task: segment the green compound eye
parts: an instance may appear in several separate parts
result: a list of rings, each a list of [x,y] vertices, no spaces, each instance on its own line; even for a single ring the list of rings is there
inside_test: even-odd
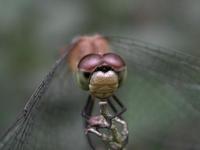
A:
[[[89,80],[91,73],[87,72],[78,71],[76,74],[76,76],[77,82],[80,88],[84,90],[89,90]]]
[[[119,72],[118,72],[119,86],[119,87],[123,84],[127,77],[127,67],[125,67],[124,70],[123,70]]]

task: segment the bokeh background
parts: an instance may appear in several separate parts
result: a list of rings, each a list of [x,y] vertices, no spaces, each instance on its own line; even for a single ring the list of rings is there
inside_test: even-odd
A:
[[[187,51],[195,55],[200,55],[199,46],[200,32],[199,28],[200,22],[200,1],[196,0],[191,1],[185,0],[123,0],[101,0],[97,1],[91,0],[59,0],[55,1],[45,0],[1,0],[0,3],[0,133],[2,133],[14,119],[17,113],[23,108],[24,104],[42,79],[51,66],[59,56],[59,49],[68,44],[72,38],[78,35],[98,33],[131,37],[135,37],[139,39],[160,45]]]

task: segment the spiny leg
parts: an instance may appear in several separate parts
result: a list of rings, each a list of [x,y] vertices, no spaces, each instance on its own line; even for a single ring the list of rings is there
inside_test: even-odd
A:
[[[89,128],[88,127],[88,119],[91,117],[93,109],[94,104],[94,100],[91,95],[89,95],[85,106],[84,105],[84,109],[83,109],[81,114],[83,115],[81,116],[85,118],[85,129]],[[88,133],[87,132],[86,136],[89,144],[92,149],[93,150],[95,150],[95,148],[92,143],[91,139]]]
[[[111,126],[112,119],[116,117],[116,114],[118,114],[118,111],[112,102],[111,99],[109,99],[107,100],[108,104],[113,112],[114,112],[114,116],[110,117],[111,118],[108,118]],[[121,116],[120,117],[121,119]]]
[[[111,99],[108,99],[108,103],[112,110],[115,114],[118,112],[116,108],[112,102],[111,103]]]
[[[110,100],[108,100],[108,103],[115,113],[115,114],[112,118],[112,119],[116,117],[120,117],[127,109],[126,108],[118,98],[114,95],[112,96],[113,100],[115,100],[116,103],[120,106],[121,110],[121,111],[118,112],[118,111],[115,112],[116,109],[117,111],[116,107],[115,110],[112,108],[114,106]]]
[[[86,119],[89,119],[91,116],[94,104],[94,100],[93,100],[91,95],[89,95],[85,106],[84,107],[84,108],[81,113],[82,117]]]
[[[113,98],[118,104],[121,108],[125,108],[121,101],[117,98],[118,97],[114,95],[112,96]]]

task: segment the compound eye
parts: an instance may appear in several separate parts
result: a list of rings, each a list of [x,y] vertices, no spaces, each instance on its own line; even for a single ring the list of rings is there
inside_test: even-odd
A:
[[[126,69],[126,65],[123,59],[118,55],[114,53],[108,53],[104,54],[104,57],[103,57],[106,64],[110,66],[116,71],[120,71],[124,70],[125,67]]]
[[[101,62],[101,56],[97,54],[90,54],[88,55],[87,55],[81,59],[78,65],[78,70],[84,72],[90,72],[90,73],[94,71],[96,68]]]
[[[76,74],[76,78],[79,85],[81,89],[85,90],[89,90],[89,83],[90,77],[92,73],[97,67],[101,62],[101,56],[97,54],[91,54],[84,56],[80,61],[78,65],[78,70]]]
[[[127,77],[127,67],[124,67],[124,69],[118,72],[119,83],[119,87],[121,87],[122,83],[123,84]]]
[[[89,90],[89,81],[91,74],[92,73],[79,71],[76,73],[76,76],[77,82],[80,88],[84,90]]]

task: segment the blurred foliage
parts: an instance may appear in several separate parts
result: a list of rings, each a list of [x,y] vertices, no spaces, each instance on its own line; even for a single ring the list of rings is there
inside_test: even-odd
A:
[[[72,38],[77,35],[98,33],[134,37],[150,42],[168,47],[173,47],[179,49],[187,50],[191,53],[198,55],[200,54],[199,48],[200,44],[199,40],[200,36],[199,26],[200,22],[199,16],[200,12],[200,1],[174,0],[170,0],[166,1],[162,0],[128,0],[124,1],[116,0],[103,0],[99,1],[89,0],[79,0],[69,1],[59,0],[55,1],[45,0],[1,0],[0,3],[0,97],[0,134],[15,117],[17,113],[23,106],[25,102],[54,62],[59,56],[59,48],[67,45]],[[136,116],[134,122],[137,122],[141,119]],[[138,113],[142,113],[142,110],[138,110]],[[142,121],[147,121],[145,117]]]

